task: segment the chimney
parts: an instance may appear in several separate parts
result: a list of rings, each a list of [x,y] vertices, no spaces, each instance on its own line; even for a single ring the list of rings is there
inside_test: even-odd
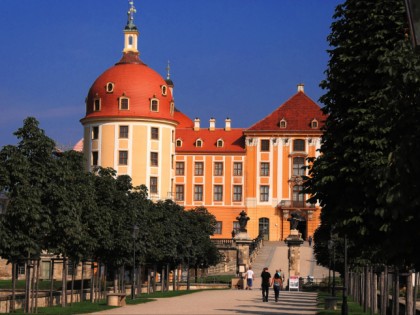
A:
[[[226,118],[225,121],[225,131],[230,131],[231,129],[231,120],[230,118]]]
[[[304,85],[305,84],[301,83],[297,85],[297,92],[304,92]]]
[[[210,131],[214,131],[215,129],[215,124],[216,120],[212,117],[209,121],[209,129]]]
[[[200,120],[199,118],[195,118],[194,121],[194,131],[199,131],[200,129]]]

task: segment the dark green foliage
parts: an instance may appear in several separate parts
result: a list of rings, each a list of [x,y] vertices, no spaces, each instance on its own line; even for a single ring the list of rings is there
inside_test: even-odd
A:
[[[418,158],[420,153],[415,148],[420,136],[418,123],[420,116],[419,96],[420,86],[419,73],[420,67],[419,56],[414,53],[406,34],[407,24],[404,1],[363,1],[349,0],[337,7],[329,40],[332,48],[325,81],[320,85],[327,91],[320,101],[325,104],[324,110],[328,115],[321,148],[322,155],[314,161],[306,187],[323,208],[321,230],[333,230],[341,238],[346,234],[354,248],[350,259],[367,259],[373,263],[385,263],[403,266],[418,264],[417,253],[418,249],[419,196],[416,178],[419,174]]]

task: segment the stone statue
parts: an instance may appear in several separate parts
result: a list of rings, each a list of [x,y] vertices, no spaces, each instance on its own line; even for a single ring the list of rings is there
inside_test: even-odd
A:
[[[239,232],[247,232],[246,225],[247,225],[247,221],[251,219],[249,218],[244,210],[242,210],[240,214],[241,215],[236,218],[238,220],[240,228],[239,227]]]
[[[288,221],[290,221],[291,226],[291,230],[296,230],[299,222],[300,221],[302,220],[298,213],[296,212],[292,212],[291,214],[291,218],[288,219]]]

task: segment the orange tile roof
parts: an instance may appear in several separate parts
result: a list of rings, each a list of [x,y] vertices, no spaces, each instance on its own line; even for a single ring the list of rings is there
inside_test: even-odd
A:
[[[288,132],[314,132],[319,133],[324,124],[324,122],[327,116],[323,113],[319,105],[317,104],[303,92],[298,92],[270,114],[249,128],[245,130],[245,132],[250,131],[265,131]],[[318,121],[318,128],[311,128],[311,123],[314,118]],[[280,128],[280,122],[283,118],[287,121],[286,128]]]
[[[178,124],[177,128],[191,128],[194,126],[194,122],[191,119],[176,108],[175,109],[174,118],[178,123]]]
[[[245,138],[243,134],[243,129],[232,129],[229,131],[220,128],[212,131],[208,129],[202,129],[195,131],[191,128],[176,128],[176,139],[182,140],[182,147],[176,147],[176,153],[184,153],[219,154],[245,154]],[[195,143],[197,139],[201,139],[203,143],[202,147],[196,147]],[[225,144],[221,147],[217,147],[217,140],[222,139]]]

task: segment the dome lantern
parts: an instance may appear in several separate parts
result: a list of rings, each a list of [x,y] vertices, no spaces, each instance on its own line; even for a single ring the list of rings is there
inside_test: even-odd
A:
[[[129,9],[127,13],[128,18],[127,19],[127,25],[125,26],[124,33],[124,48],[123,52],[125,53],[130,52],[139,53],[137,47],[138,37],[139,33],[137,28],[135,24],[134,23],[134,13],[136,13],[136,10],[134,6],[134,2],[133,0],[129,0]]]

